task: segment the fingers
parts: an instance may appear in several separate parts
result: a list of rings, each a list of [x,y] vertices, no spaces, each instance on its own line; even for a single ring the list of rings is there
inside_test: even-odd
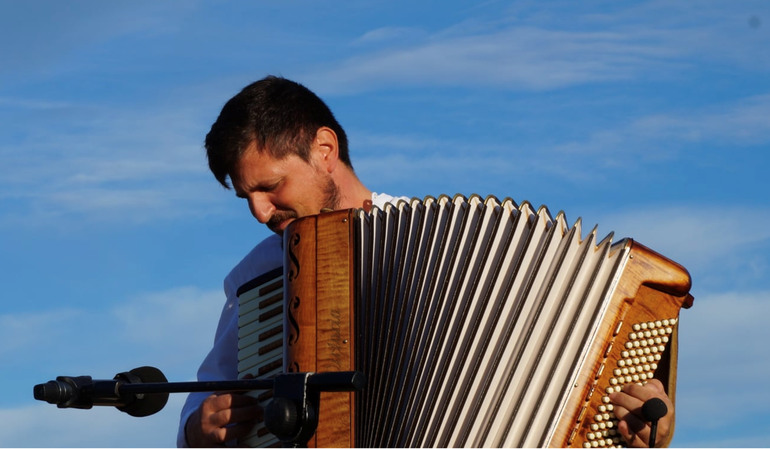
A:
[[[646,447],[649,440],[649,435],[650,429],[646,422],[641,418],[637,416],[624,407],[615,405],[614,412],[619,421],[618,426],[618,431],[624,439],[629,447]]]
[[[630,384],[626,385],[621,392],[611,394],[610,398],[614,406],[614,412],[619,421],[618,430],[630,447],[646,447],[648,443],[650,434],[650,425],[645,419],[641,410],[643,404],[650,399],[659,398],[667,405],[668,413],[658,421],[658,427],[655,440],[662,443],[669,433],[673,411],[673,405],[667,396],[662,383],[655,378],[644,385]]]
[[[262,420],[262,410],[255,398],[241,394],[213,394],[205,399],[198,410],[189,419],[186,428],[188,444],[192,447],[218,446],[247,434],[256,423]]]

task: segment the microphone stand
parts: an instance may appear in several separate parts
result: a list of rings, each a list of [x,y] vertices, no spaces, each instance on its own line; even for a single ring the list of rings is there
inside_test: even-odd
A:
[[[94,380],[89,376],[60,376],[54,381],[36,385],[33,390],[35,399],[55,404],[60,408],[74,408],[89,409],[96,405],[109,405],[136,417],[148,416],[161,410],[167,402],[170,393],[227,391],[238,392],[273,389],[273,398],[266,408],[264,413],[265,425],[286,447],[305,447],[317,428],[321,392],[338,392],[361,391],[366,385],[365,376],[359,372],[301,373],[284,373],[269,379],[249,379],[222,381],[182,382],[168,382],[159,369],[151,367],[141,367],[130,371],[117,374],[113,380]]]

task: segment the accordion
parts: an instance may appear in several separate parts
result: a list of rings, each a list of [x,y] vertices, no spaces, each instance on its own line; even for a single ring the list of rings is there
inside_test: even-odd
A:
[[[623,444],[608,395],[628,384],[659,378],[674,401],[677,351],[676,334],[679,311],[692,305],[690,276],[684,268],[628,238],[612,243],[612,234],[598,241],[595,228],[583,238],[580,219],[571,227],[562,212],[553,218],[547,208],[476,195],[405,200],[382,209],[337,211],[295,220],[284,233],[284,267],[246,283],[239,291],[239,373],[263,377],[282,372],[363,371],[368,387],[360,393],[322,393],[318,429],[310,444],[319,447],[543,447],[609,447]],[[271,446],[278,441],[259,424],[242,443],[254,446]],[[268,401],[269,392],[259,398]]]

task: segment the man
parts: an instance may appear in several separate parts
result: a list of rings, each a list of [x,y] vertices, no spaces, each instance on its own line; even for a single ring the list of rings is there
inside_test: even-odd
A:
[[[224,284],[227,299],[216,334],[213,348],[199,369],[198,379],[202,381],[237,379],[237,289],[248,281],[282,265],[281,234],[288,224],[295,219],[319,213],[323,209],[369,208],[373,205],[381,207],[394,198],[369,191],[355,175],[349,158],[346,134],[323,101],[303,86],[285,79],[270,76],[248,86],[226,104],[207,136],[205,144],[210,168],[217,180],[226,188],[230,188],[229,179],[237,196],[246,200],[253,216],[276,233],[256,246],[226,277]],[[246,434],[262,414],[254,398],[240,394],[218,394],[192,393],[182,411],[178,440],[178,446],[203,447],[220,446]],[[664,441],[669,431],[673,409],[660,383],[654,380],[643,387],[633,386],[612,396],[617,416],[622,420],[618,428],[631,446],[645,446],[649,436],[649,428],[639,416],[641,404],[651,397],[662,397],[672,411],[658,425],[658,441]]]

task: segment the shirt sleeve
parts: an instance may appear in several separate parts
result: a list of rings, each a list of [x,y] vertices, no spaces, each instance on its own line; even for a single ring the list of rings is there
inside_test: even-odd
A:
[[[237,345],[238,315],[237,298],[234,293],[228,293],[227,301],[221,314],[212,349],[202,363],[197,374],[197,381],[212,381],[237,379]],[[177,441],[177,447],[189,447],[185,435],[185,426],[191,414],[196,411],[206,397],[212,394],[207,392],[189,393],[181,412]],[[225,291],[229,290],[226,285]]]
[[[210,381],[233,380],[238,378],[238,348],[238,299],[237,294],[238,288],[259,275],[265,273],[282,265],[282,255],[281,240],[277,235],[273,235],[259,244],[229,273],[224,282],[224,291],[227,298],[220,317],[212,348],[198,370],[197,381]],[[190,416],[198,409],[201,404],[211,393],[205,392],[189,394],[181,412],[177,438],[177,447],[189,447],[186,440],[185,427]]]

